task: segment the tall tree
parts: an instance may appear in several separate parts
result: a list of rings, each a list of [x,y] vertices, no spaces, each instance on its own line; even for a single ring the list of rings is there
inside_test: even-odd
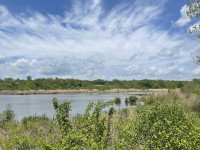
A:
[[[188,4],[187,5],[189,9],[188,8],[187,14],[190,18],[191,20],[195,20],[193,19],[198,20],[200,17],[200,0],[188,0]],[[188,33],[195,34],[197,34],[197,37],[200,38],[200,22],[198,22],[196,23],[190,27],[188,29]]]
[[[200,0],[188,0],[188,4],[187,5],[189,9],[188,8],[187,14],[190,18],[191,20],[195,20],[194,19],[198,21],[197,23],[196,23],[190,27],[188,28],[187,32],[191,34],[196,34],[199,39],[200,39],[200,21],[197,20],[199,20],[200,16]],[[192,59],[196,64],[200,65],[200,54],[193,54]]]
[[[27,80],[30,81],[32,80],[32,77],[31,76],[27,76]]]

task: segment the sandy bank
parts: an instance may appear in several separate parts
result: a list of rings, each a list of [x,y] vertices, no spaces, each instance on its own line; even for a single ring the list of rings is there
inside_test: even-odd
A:
[[[58,94],[75,93],[111,93],[128,92],[166,92],[169,90],[167,89],[151,89],[147,90],[135,89],[114,89],[102,91],[96,89],[90,90],[85,89],[82,89],[78,90],[35,90],[23,91],[13,90],[15,91],[4,90],[0,91],[0,94],[9,95],[22,95],[39,94]]]

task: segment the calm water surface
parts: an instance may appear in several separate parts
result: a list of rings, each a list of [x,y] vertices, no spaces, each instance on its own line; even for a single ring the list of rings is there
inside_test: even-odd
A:
[[[107,101],[115,99],[116,97],[120,97],[122,101],[122,102],[120,106],[114,106],[118,109],[119,108],[125,107],[125,101],[124,103],[125,98],[126,98],[132,95],[143,94],[142,92],[128,92],[124,93],[85,93],[65,94],[55,94],[35,95],[0,95],[0,113],[5,110],[8,106],[8,104],[11,104],[12,108],[15,112],[16,116],[19,120],[21,119],[25,116],[34,115],[40,115],[45,114],[49,117],[53,117],[53,116],[55,112],[53,108],[52,101],[53,98],[57,98],[59,102],[60,103],[66,100],[71,102],[71,109],[72,107],[71,115],[75,115],[78,113],[83,113],[89,102],[93,102],[97,103],[99,101]]]

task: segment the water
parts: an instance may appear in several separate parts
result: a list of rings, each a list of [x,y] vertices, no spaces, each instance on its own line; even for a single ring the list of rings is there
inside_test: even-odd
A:
[[[64,100],[71,101],[71,105],[72,111],[69,113],[73,116],[77,114],[78,113],[83,113],[87,106],[89,102],[93,102],[97,103],[99,101],[104,101],[104,102],[115,99],[116,97],[120,97],[122,102],[120,106],[115,106],[116,109],[120,108],[125,107],[125,101],[124,103],[125,98],[126,98],[132,95],[137,95],[139,98],[138,94],[144,94],[141,92],[127,92],[123,93],[88,93],[58,94],[54,94],[34,95],[0,95],[0,113],[5,110],[8,106],[8,104],[11,104],[12,108],[14,111],[18,120],[21,120],[23,117],[31,115],[40,115],[45,114],[49,117],[54,117],[52,116],[56,113],[55,112],[53,108],[52,101],[53,98],[57,98],[59,102],[60,103],[66,101]]]

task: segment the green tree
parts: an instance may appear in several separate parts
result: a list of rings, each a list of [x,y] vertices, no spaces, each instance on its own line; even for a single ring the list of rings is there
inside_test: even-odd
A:
[[[200,18],[200,0],[188,0],[188,4],[187,5],[189,9],[188,8],[187,14],[190,18],[192,20],[196,19],[194,20],[196,20]],[[191,34],[196,34],[199,39],[200,39],[200,22],[198,22],[196,23],[190,27],[188,28],[187,32]],[[200,54],[194,54],[192,57],[192,59],[196,64],[200,65]]]
[[[27,80],[30,81],[32,80],[32,77],[31,76],[27,76]]]
[[[200,0],[188,0],[188,4],[187,5],[189,8],[187,12],[187,14],[190,18],[191,20],[198,19],[200,16]],[[200,38],[200,22],[197,23],[193,25],[193,26],[188,29],[188,33],[195,34],[197,34],[198,38]]]

